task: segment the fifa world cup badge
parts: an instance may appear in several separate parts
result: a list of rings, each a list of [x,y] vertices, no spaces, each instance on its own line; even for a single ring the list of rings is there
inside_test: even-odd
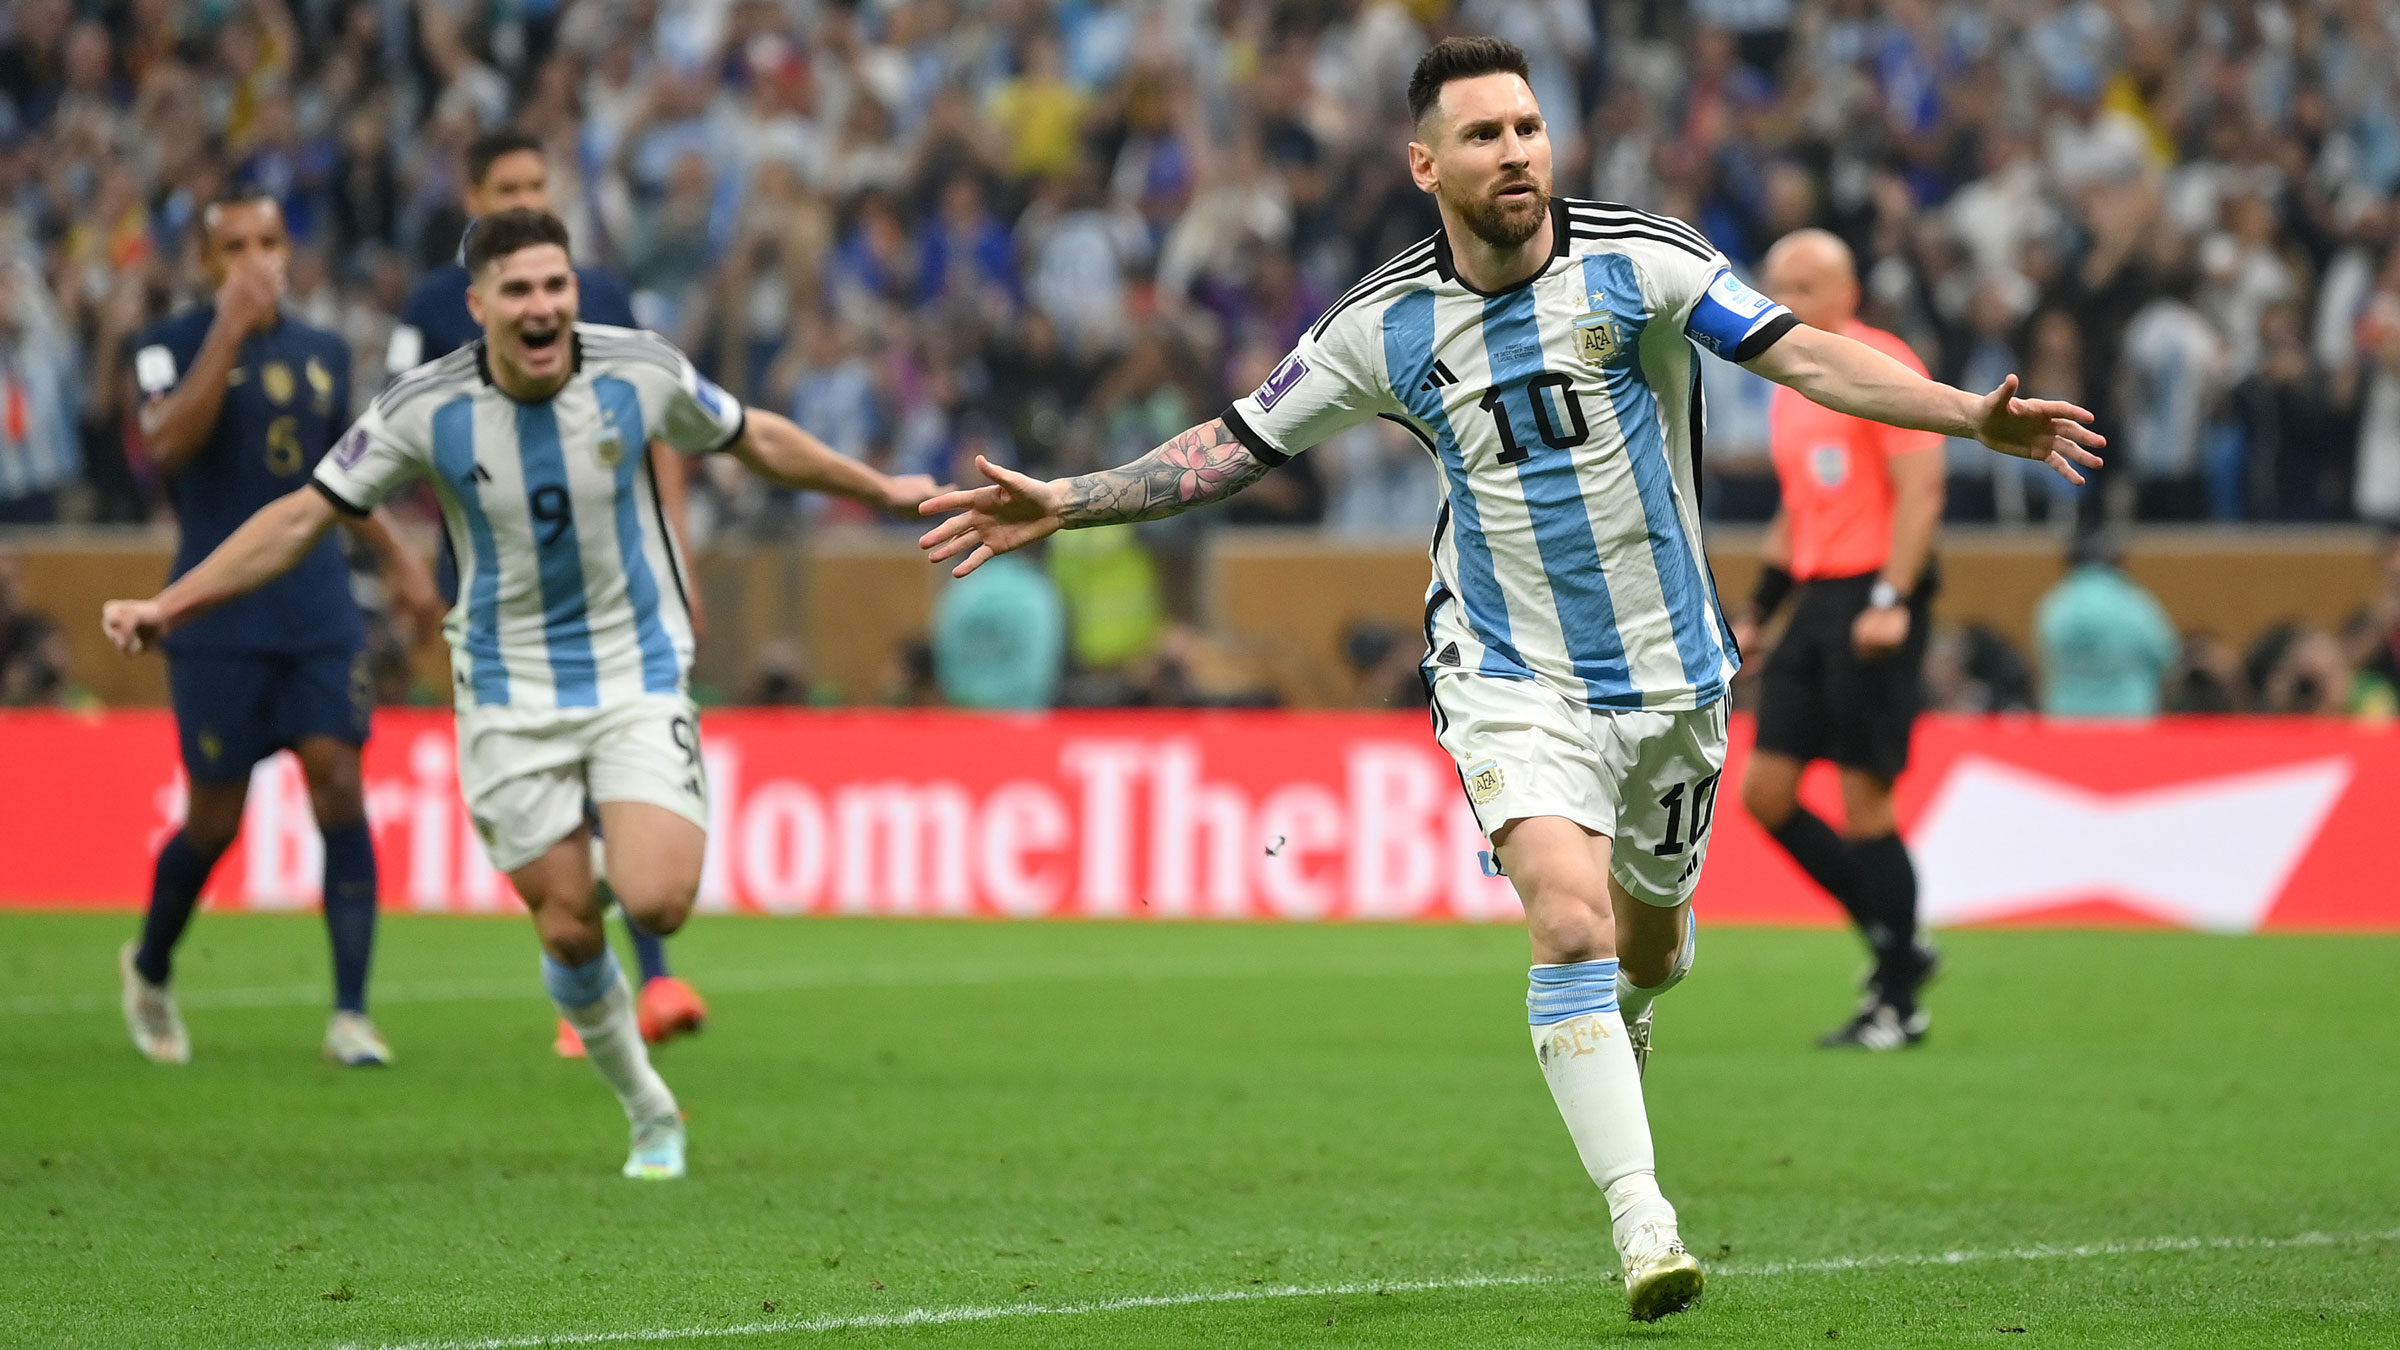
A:
[[[261,381],[264,391],[271,402],[278,406],[289,405],[296,391],[296,382],[291,368],[282,361],[272,361],[265,364],[261,371]]]

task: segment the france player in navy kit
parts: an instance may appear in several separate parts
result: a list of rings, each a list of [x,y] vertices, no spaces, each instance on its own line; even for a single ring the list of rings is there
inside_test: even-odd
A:
[[[292,749],[300,761],[324,842],[324,912],[332,943],[337,999],[324,1050],[345,1064],[383,1064],[390,1052],[365,1016],[365,988],[375,926],[376,870],[361,793],[359,755],[369,729],[363,629],[341,552],[328,538],[287,576],[179,631],[167,648],[172,696],[190,789],[186,823],[160,853],[142,935],[120,953],[128,1027],[143,1053],[160,1062],[185,1062],[190,1047],[168,989],[172,954],[212,868],[239,830],[251,770],[277,750]],[[133,368],[143,400],[142,427],[165,478],[181,528],[173,575],[188,572],[260,507],[301,485],[349,418],[350,354],[341,336],[303,324],[279,312],[289,247],[276,199],[262,193],[219,200],[202,215],[203,251],[214,302],[157,323],[136,341]],[[376,517],[355,528],[384,559],[398,605],[423,637],[440,612],[429,574]]]
[[[423,277],[404,307],[386,353],[387,375],[393,379],[481,338],[482,329],[468,309],[467,294],[472,278],[463,262],[463,257]],[[474,219],[515,208],[550,211],[547,159],[540,139],[520,130],[501,128],[476,137],[464,154],[467,187],[462,204]],[[654,1043],[701,1029],[708,1009],[697,991],[670,972],[662,940],[639,927],[619,908],[640,971],[639,1014],[644,1037]],[[575,266],[583,321],[638,329],[627,290],[614,278],[597,268]],[[675,532],[679,549],[689,555],[685,516],[685,468],[681,454],[655,442],[648,449],[662,507]],[[554,1047],[563,1058],[579,1056],[583,1048],[571,1024],[560,1019]],[[455,597],[456,560],[447,539],[439,573],[445,597]],[[691,598],[695,629],[705,629],[696,591]]]

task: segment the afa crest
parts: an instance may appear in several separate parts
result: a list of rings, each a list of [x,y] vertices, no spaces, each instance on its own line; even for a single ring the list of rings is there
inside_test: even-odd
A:
[[[1484,760],[1467,767],[1464,775],[1471,800],[1478,805],[1487,804],[1499,796],[1506,786],[1503,771],[1495,760]]]
[[[262,388],[270,402],[278,406],[289,405],[296,392],[296,382],[291,366],[281,361],[270,361],[262,367],[260,374]]]
[[[623,439],[613,427],[602,432],[594,442],[593,453],[599,464],[613,470],[623,461],[626,449]]]
[[[1621,334],[1612,316],[1605,311],[1594,311],[1577,316],[1574,321],[1575,342],[1578,355],[1587,363],[1595,366],[1607,364],[1618,355],[1623,345]]]

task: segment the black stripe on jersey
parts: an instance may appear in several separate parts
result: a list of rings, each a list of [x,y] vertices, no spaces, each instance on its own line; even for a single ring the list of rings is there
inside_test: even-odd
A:
[[[375,398],[374,403],[387,418],[396,415],[402,407],[424,394],[434,392],[461,379],[478,359],[481,345],[478,340],[401,377]]]
[[[680,378],[683,370],[683,363],[680,353],[662,339],[639,341],[618,337],[581,334],[579,340],[585,352],[596,361],[626,361],[652,364]]]
[[[1575,222],[1571,229],[1571,238],[1576,241],[1607,242],[1619,239],[1634,238],[1660,243],[1688,253],[1704,261],[1714,259],[1714,251],[1690,243],[1678,236],[1647,229],[1622,226],[1603,228],[1584,222]]]
[[[1682,235],[1695,245],[1709,247],[1709,242],[1703,234],[1688,223],[1675,218],[1612,202],[1568,200],[1567,207],[1571,217],[1581,217],[1601,223],[1635,223]]]
[[[1799,321],[1789,311],[1776,316],[1744,338],[1731,355],[1731,359],[1738,364],[1756,358],[1798,325]]]
[[[1437,270],[1434,239],[1430,238],[1399,255],[1356,284],[1330,307],[1310,330],[1310,339],[1320,339],[1338,315],[1368,298],[1381,288],[1430,270]]]
[[[1254,430],[1240,414],[1235,406],[1229,405],[1220,418],[1239,443],[1253,455],[1270,466],[1279,466],[1289,461],[1291,455],[1275,448]]]
[[[1389,421],[1406,429],[1421,443],[1424,449],[1438,461],[1439,453],[1435,441],[1421,428],[1412,421],[1396,414],[1384,413],[1376,415],[1381,419]],[[1436,537],[1438,542],[1439,532],[1437,528]],[[1443,510],[1447,511],[1446,501]]]
[[[692,626],[692,607],[688,588],[677,554],[676,537],[671,531],[664,511],[663,498],[659,491],[655,457],[644,447],[644,465],[653,499],[654,514],[678,598],[684,609],[687,627]]]
[[[311,477],[310,485],[333,505],[341,513],[354,518],[362,518],[371,514],[370,508],[362,507],[349,501],[321,480]]]

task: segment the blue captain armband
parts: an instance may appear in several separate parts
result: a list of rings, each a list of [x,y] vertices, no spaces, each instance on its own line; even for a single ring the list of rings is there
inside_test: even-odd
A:
[[[1788,310],[1744,284],[1725,268],[1714,277],[1694,305],[1684,327],[1688,336],[1715,354],[1737,362],[1753,359],[1798,323]]]

